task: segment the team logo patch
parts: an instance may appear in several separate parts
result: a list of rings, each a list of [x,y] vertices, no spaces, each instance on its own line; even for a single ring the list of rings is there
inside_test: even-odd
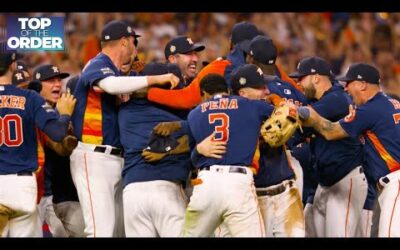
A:
[[[263,72],[260,67],[259,69],[258,67],[257,71],[262,77],[263,73]]]
[[[15,74],[16,79],[19,80],[23,80],[23,77],[21,73],[16,73],[18,74]]]
[[[170,48],[170,52],[173,53],[176,51],[176,47],[173,45],[171,45]]]
[[[40,79],[41,74],[40,73],[36,73],[35,77],[36,79]]]
[[[252,50],[250,51],[250,55],[253,55],[254,54]]]
[[[239,83],[242,85],[246,84],[246,78],[242,77],[239,79]]]
[[[194,44],[192,40],[190,39],[192,38],[187,38],[187,42],[188,40],[189,44],[193,45],[191,44]]]
[[[105,37],[105,40],[109,40],[110,38],[109,34],[108,36],[107,34]]]
[[[314,73],[317,71],[315,69],[311,69],[311,72]]]
[[[132,29],[129,25],[127,28],[128,33],[132,33]]]
[[[357,75],[357,79],[362,79],[364,78],[360,75]]]
[[[53,66],[52,69],[54,73],[59,73],[59,71],[57,67],[55,66]]]

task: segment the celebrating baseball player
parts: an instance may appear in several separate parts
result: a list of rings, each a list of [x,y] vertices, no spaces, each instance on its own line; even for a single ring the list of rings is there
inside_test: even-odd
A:
[[[338,80],[346,82],[346,90],[353,98],[356,108],[350,106],[348,115],[338,121],[334,122],[324,119],[312,108],[300,107],[299,112],[305,121],[304,125],[311,126],[319,132],[322,136],[328,140],[337,140],[341,138],[363,136],[365,140],[366,159],[367,163],[364,167],[367,175],[370,175],[378,187],[378,199],[380,207],[379,234],[380,237],[396,237],[400,236],[399,215],[400,217],[400,206],[398,201],[400,158],[400,129],[399,125],[400,113],[400,104],[397,100],[384,96],[380,91],[379,85],[380,81],[380,76],[378,70],[372,65],[361,63],[351,65],[344,76],[336,78]],[[337,214],[334,220],[339,220]]]

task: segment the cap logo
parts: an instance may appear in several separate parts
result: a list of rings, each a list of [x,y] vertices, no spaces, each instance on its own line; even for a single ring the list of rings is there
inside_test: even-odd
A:
[[[37,73],[36,73],[35,77],[36,79],[40,79],[41,75],[39,72]]]
[[[187,38],[187,41],[190,42],[188,43],[192,45],[193,44],[193,40],[192,42],[191,38]]]
[[[108,36],[107,34],[105,37],[105,40],[109,40],[110,38],[109,34]]]
[[[263,72],[260,67],[259,69],[258,67],[257,71],[262,77],[263,73]]]
[[[22,74],[20,73],[16,73],[18,74],[15,74],[17,80],[23,80]]]
[[[173,53],[176,51],[176,47],[173,45],[171,45],[170,48],[170,52]]]
[[[12,60],[15,60],[16,58],[16,54],[14,53],[12,53]]]
[[[128,33],[132,33],[132,29],[129,25],[127,28]]]
[[[239,83],[242,85],[245,85],[246,83],[246,78],[242,77],[239,79]]]
[[[360,75],[357,75],[357,79],[362,79],[364,78]]]
[[[269,60],[268,62],[269,64],[273,64],[274,62],[274,60]]]
[[[317,71],[315,69],[311,69],[311,72],[314,73]]]
[[[19,65],[18,64],[17,69],[23,69],[23,66]]]
[[[57,67],[55,66],[52,67],[54,73],[59,73],[59,71]]]
[[[254,54],[252,50],[250,51],[250,55],[252,55],[253,57]]]

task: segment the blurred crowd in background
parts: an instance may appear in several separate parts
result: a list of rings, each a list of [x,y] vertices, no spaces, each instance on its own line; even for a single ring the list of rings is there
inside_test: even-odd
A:
[[[130,23],[137,34],[143,35],[139,40],[139,59],[147,63],[154,61],[165,61],[164,50],[166,43],[173,37],[180,35],[188,35],[194,42],[203,44],[207,47],[203,52],[199,53],[200,61],[210,61],[227,54],[230,48],[229,38],[232,27],[235,23],[246,20],[252,22],[261,30],[272,38],[279,51],[278,56],[278,61],[287,72],[293,72],[302,57],[317,55],[323,57],[331,63],[335,74],[344,73],[350,63],[361,62],[374,63],[380,70],[383,84],[400,83],[400,13],[325,13],[14,13],[14,15],[37,17],[42,16],[65,16],[65,52],[39,53],[31,53],[27,55],[28,63],[33,66],[49,59],[72,76],[79,74],[86,62],[95,56],[100,50],[99,35],[104,24],[111,20],[124,20]],[[0,39],[5,37],[6,17],[3,13],[0,17]]]

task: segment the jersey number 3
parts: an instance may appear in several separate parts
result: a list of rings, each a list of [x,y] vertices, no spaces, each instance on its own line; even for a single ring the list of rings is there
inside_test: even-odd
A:
[[[216,125],[215,128],[214,132],[216,133],[214,138],[213,141],[218,141],[227,142],[229,139],[229,117],[227,114],[223,113],[211,113],[213,114],[209,114],[208,119],[209,117],[209,124],[213,124],[217,122],[221,124],[220,125]]]
[[[22,119],[19,115],[15,114],[9,114],[2,117],[0,117],[0,146],[5,145],[9,147],[17,147],[21,145],[23,141],[23,136]],[[11,135],[13,134],[14,136]]]

